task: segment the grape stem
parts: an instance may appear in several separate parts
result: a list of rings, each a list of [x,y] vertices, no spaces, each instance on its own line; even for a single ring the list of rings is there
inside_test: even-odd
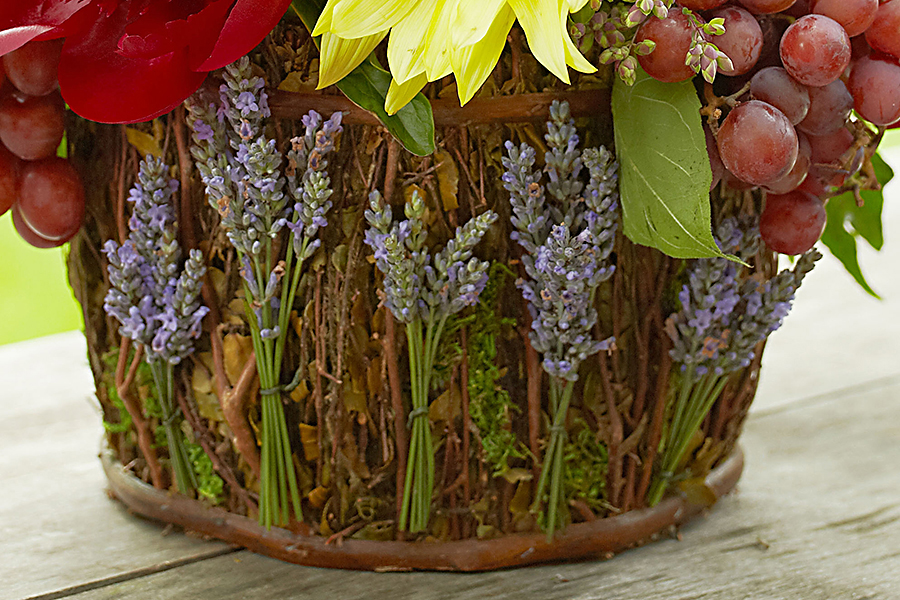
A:
[[[726,106],[733,108],[739,104],[739,98],[751,90],[749,80],[742,88],[733,94],[722,97],[715,95],[712,84],[704,81],[704,97],[707,104],[700,109],[700,114],[706,117],[708,125],[713,135],[717,137],[719,121],[722,115],[721,107]]]

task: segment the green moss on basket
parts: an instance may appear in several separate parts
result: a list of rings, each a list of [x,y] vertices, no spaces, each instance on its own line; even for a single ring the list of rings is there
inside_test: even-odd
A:
[[[509,470],[509,458],[524,458],[525,454],[511,429],[510,412],[518,409],[510,400],[509,393],[497,383],[505,372],[496,365],[496,338],[503,330],[514,328],[516,324],[515,318],[498,318],[497,311],[498,297],[506,286],[508,278],[515,275],[503,263],[493,262],[489,270],[489,280],[476,305],[467,332],[468,369],[469,411],[473,422],[478,429],[484,452],[484,459],[495,475],[500,475]]]
[[[563,476],[564,493],[567,500],[578,500],[584,502],[593,512],[599,512],[608,508],[605,485],[608,465],[608,451],[605,445],[581,417],[574,419],[573,427],[564,448],[565,470]]]

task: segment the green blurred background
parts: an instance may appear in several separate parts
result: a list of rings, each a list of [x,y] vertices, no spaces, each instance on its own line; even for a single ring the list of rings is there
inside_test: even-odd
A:
[[[83,324],[80,308],[74,299],[68,285],[65,268],[65,257],[66,247],[49,250],[34,249],[18,237],[11,222],[11,216],[8,212],[0,218],[0,344],[4,344],[71,330],[81,329]],[[900,129],[888,133],[883,143],[887,146],[900,147]],[[900,243],[895,238],[887,243]]]

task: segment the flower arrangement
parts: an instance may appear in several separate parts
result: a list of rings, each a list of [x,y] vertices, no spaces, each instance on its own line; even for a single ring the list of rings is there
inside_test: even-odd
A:
[[[590,528],[640,509],[633,518],[695,510],[721,493],[706,477],[736,463],[736,440],[754,390],[765,340],[783,321],[804,278],[822,256],[813,247],[820,239],[871,294],[856,259],[856,237],[880,246],[881,187],[893,174],[875,151],[886,130],[899,122],[900,51],[888,25],[898,23],[900,0],[795,5],[789,0],[636,0],[413,0],[213,0],[180,4],[145,1],[57,0],[0,8],[0,50],[7,82],[0,92],[0,211],[9,209],[22,236],[45,248],[70,241],[88,325],[109,444],[138,478],[178,494],[172,506],[224,506],[208,523],[215,535],[240,516],[238,540],[280,545],[275,554],[310,564],[332,565],[346,551],[364,568],[486,568],[589,555],[638,542],[645,536],[600,547]],[[465,544],[474,562],[455,562],[427,545],[373,554],[355,541],[490,542],[498,563]],[[136,385],[141,367],[152,372],[153,394]],[[778,253],[798,257],[791,268],[777,271]],[[105,170],[115,181],[93,185]],[[123,193],[138,171],[128,204]]]

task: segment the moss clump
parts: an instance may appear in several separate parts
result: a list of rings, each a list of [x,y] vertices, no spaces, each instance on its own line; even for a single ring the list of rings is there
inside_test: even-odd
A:
[[[510,412],[518,409],[511,401],[508,393],[497,383],[506,371],[496,365],[496,338],[504,329],[515,328],[516,320],[509,318],[498,318],[497,311],[498,297],[513,274],[503,263],[493,262],[489,270],[489,280],[475,307],[468,326],[468,389],[470,397],[469,408],[471,419],[478,429],[484,453],[484,460],[490,467],[494,475],[501,475],[509,469],[509,458],[524,458],[524,453],[511,430]]]
[[[574,421],[574,426],[564,447],[564,457],[565,469],[563,477],[564,493],[566,498],[582,501],[596,513],[609,507],[606,501],[606,478],[608,466],[608,451],[604,443],[600,440],[583,419],[577,417]]]

